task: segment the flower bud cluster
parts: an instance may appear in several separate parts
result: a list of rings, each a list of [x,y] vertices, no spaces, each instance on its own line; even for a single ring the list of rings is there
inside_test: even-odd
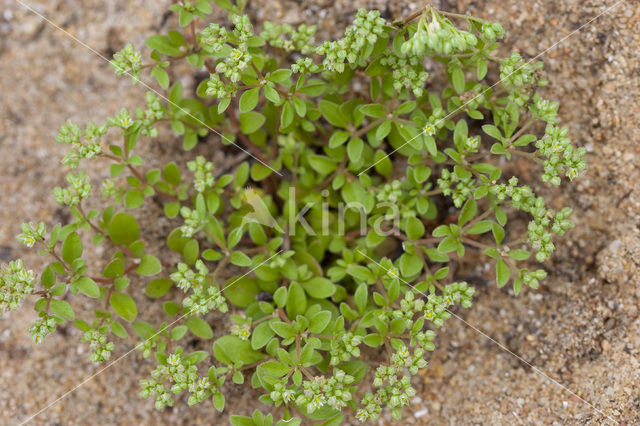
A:
[[[96,329],[91,329],[85,332],[82,342],[90,342],[90,347],[93,351],[90,357],[91,361],[95,363],[100,363],[109,359],[114,348],[114,343],[108,341],[105,334],[106,330],[103,330],[104,327]]]
[[[291,71],[294,73],[306,74],[309,73],[316,73],[320,71],[320,66],[314,63],[311,58],[307,57],[308,58],[298,58],[295,63],[291,67]]]
[[[42,222],[36,225],[37,224],[31,223],[22,223],[21,226],[22,232],[16,237],[18,241],[28,247],[32,247],[36,242],[44,240],[46,231],[46,225]]]
[[[475,292],[475,288],[468,286],[467,282],[461,281],[463,282],[455,282],[448,285],[444,287],[443,294],[443,299],[446,306],[450,306],[456,303],[460,303],[463,308],[467,308],[471,307],[472,303],[472,298]]]
[[[544,81],[537,76],[536,72],[536,68],[540,68],[542,64],[539,62],[533,65],[529,62],[525,62],[519,53],[513,53],[511,56],[502,60],[500,66],[500,82],[509,92],[509,100],[522,108],[529,101],[533,84],[543,85]]]
[[[537,289],[539,286],[539,281],[546,278],[547,274],[545,270],[539,269],[531,272],[526,269],[521,269],[517,278],[517,280],[521,280],[528,286],[533,289]]]
[[[385,184],[379,191],[376,195],[376,199],[380,202],[393,203],[393,204],[397,203],[402,195],[401,184],[400,180],[395,180],[390,183]]]
[[[195,160],[187,163],[188,168],[194,175],[194,187],[197,192],[200,193],[204,192],[207,188],[211,188],[214,183],[214,177],[212,171],[214,167],[212,162],[208,161],[202,156],[197,156]]]
[[[572,145],[568,135],[568,129],[565,127],[559,127],[550,124],[546,128],[544,136],[535,143],[537,149],[546,159],[543,164],[544,169],[544,173],[542,177],[543,181],[548,182],[556,186],[560,185],[561,180],[559,175],[564,172],[565,176],[572,180],[581,172],[586,169],[586,162],[584,161],[585,149],[581,147],[577,149]]]
[[[195,263],[195,265],[197,272],[195,272],[189,268],[189,266],[182,262],[178,263],[176,271],[169,276],[176,283],[177,287],[186,292],[190,289],[195,287],[199,287],[207,283],[209,270],[208,269],[202,260],[198,259]]]
[[[185,206],[181,206],[180,213],[184,220],[184,224],[180,228],[181,233],[184,237],[189,238],[193,236],[201,227],[207,220],[206,212],[203,216],[195,209],[191,209]]]
[[[246,341],[251,337],[251,327],[250,325],[245,323],[246,324],[234,324],[232,325],[230,330],[232,335],[239,337],[241,340]]]
[[[406,359],[410,359],[409,363],[413,365],[413,357],[409,356],[405,358],[405,351],[408,356],[408,351],[404,346],[399,349],[403,354],[395,358],[398,363],[390,366],[381,366],[377,368],[374,380],[374,386],[378,387],[375,395],[370,392],[366,393],[360,404],[363,408],[357,411],[356,418],[361,422],[377,420],[381,412],[383,402],[386,402],[388,408],[390,409],[392,417],[397,420],[401,415],[400,409],[407,405],[412,397],[416,395],[416,390],[412,387],[408,376],[403,376],[402,379],[398,379],[398,374],[401,370],[400,363],[404,364]],[[426,366],[426,361],[422,360],[423,362],[417,362],[418,364]],[[415,351],[418,354],[423,350],[419,349]]]
[[[383,35],[386,22],[380,15],[379,11],[373,10],[368,12],[363,9],[359,9],[352,26],[347,29],[343,38],[336,41],[326,41],[315,49],[315,53],[321,55],[325,56],[322,63],[323,69],[327,71],[335,71],[341,74],[345,69],[345,61],[349,64],[357,64],[363,61],[361,54],[362,49],[366,46],[375,44],[379,37]]]
[[[235,97],[238,89],[237,83],[233,82],[226,84],[221,80],[219,74],[211,74],[209,79],[207,82],[206,96],[215,97],[219,99],[226,98],[230,98]]]
[[[135,50],[132,44],[128,43],[123,49],[115,53],[112,60],[110,62],[111,66],[115,69],[116,76],[127,75],[131,77],[134,84],[140,81],[142,66],[141,53]]]
[[[125,130],[133,126],[135,122],[132,118],[128,109],[122,108],[116,116],[107,118],[107,125],[114,127],[118,127]]]
[[[533,101],[529,108],[531,113],[534,118],[542,120],[549,124],[556,124],[558,121],[558,115],[559,103],[554,101],[553,102],[548,100],[544,99],[536,92],[533,98]]]
[[[429,294],[427,298],[424,309],[424,318],[430,321],[438,328],[442,326],[446,320],[450,318],[451,314],[447,311],[447,307],[449,306],[446,302],[444,297],[435,293],[435,291]]]
[[[486,40],[492,42],[496,40],[496,39],[500,39],[504,37],[505,31],[503,27],[498,23],[484,22],[481,27],[482,37]]]
[[[451,197],[456,207],[460,208],[465,201],[473,194],[473,185],[474,181],[472,177],[464,178],[460,178],[457,174],[452,172],[445,168],[441,173],[441,177],[436,181],[442,191],[443,195]]]
[[[193,293],[183,301],[183,305],[188,311],[196,314],[197,315],[204,315],[210,311],[217,310],[224,313],[228,311],[228,307],[225,299],[221,292],[217,287],[212,285],[208,286],[199,286],[192,289]]]
[[[240,79],[241,73],[248,67],[252,57],[248,48],[248,41],[253,35],[253,28],[247,15],[235,15],[231,18],[235,26],[232,34],[233,40],[237,47],[231,49],[230,53],[223,61],[219,61],[216,65],[216,72],[223,75],[233,83],[237,83]],[[225,91],[229,94],[229,89]]]
[[[423,95],[424,91],[424,86],[429,76],[429,74],[425,71],[417,71],[412,68],[408,68],[404,67],[404,68],[395,69],[392,74],[393,78],[393,87],[399,93],[403,87],[411,91],[415,97],[419,97]]]
[[[318,376],[310,380],[303,382],[303,390],[300,395],[296,398],[296,404],[306,406],[308,412],[312,413],[326,404],[335,409],[340,410],[353,398],[348,386],[354,383],[354,378],[341,370],[334,368],[333,372],[333,376],[328,379],[322,376]]]
[[[305,55],[311,53],[314,49],[316,26],[302,24],[295,29],[289,24],[274,25],[268,21],[264,23],[264,30],[260,36],[271,46],[288,52],[297,51]]]
[[[92,159],[101,154],[102,150],[99,141],[100,137],[104,135],[107,130],[106,126],[98,126],[91,122],[88,123],[84,131],[76,124],[69,120],[60,129],[55,139],[59,143],[65,143],[71,145],[71,151],[67,153],[61,162],[71,168],[76,168],[81,158]]]
[[[345,332],[341,336],[337,336],[331,340],[330,357],[330,365],[338,365],[339,363],[348,361],[353,357],[358,358],[360,355],[360,351],[359,346],[362,342],[362,337],[349,332]]]
[[[217,53],[221,51],[225,45],[228,39],[228,35],[226,29],[215,23],[211,23],[209,26],[202,30],[198,36],[198,41],[203,50],[208,53]]]
[[[57,324],[54,317],[47,314],[41,311],[39,318],[27,329],[36,344],[38,344],[44,341],[45,337],[56,330],[56,326]]]
[[[410,39],[402,44],[400,52],[404,55],[424,56],[429,51],[441,56],[445,56],[462,52],[475,46],[477,42],[476,36],[468,32],[460,30],[457,28],[448,20],[431,8],[431,14],[425,13],[419,21],[415,32]]]
[[[27,270],[24,266],[22,260],[11,261],[8,265],[3,265],[0,269],[0,315],[7,310],[14,310],[19,308],[25,296],[32,293],[36,279],[34,274],[31,270]]]
[[[210,397],[219,387],[219,380],[212,380],[209,376],[201,377],[198,375],[197,366],[188,359],[188,357],[183,357],[183,353],[182,348],[178,348],[175,353],[168,355],[164,361],[161,361],[157,368],[151,372],[152,379],[141,380],[140,385],[142,389],[140,394],[142,398],[147,398],[152,395],[156,400],[155,405],[157,409],[161,409],[167,406],[172,406],[174,401],[164,384],[167,381],[173,384],[170,389],[174,394],[179,394],[187,389],[191,394],[188,399],[188,403],[190,406],[201,402]]]
[[[101,196],[105,198],[115,197],[122,196],[125,192],[125,188],[117,186],[113,179],[108,178],[103,181],[101,187]]]
[[[404,344],[391,356],[391,364],[400,371],[403,368],[409,368],[410,373],[414,375],[418,373],[418,370],[426,367],[428,363],[424,359],[424,349],[420,348],[414,349],[413,356]]]
[[[287,388],[287,379],[283,378],[281,381],[277,382],[273,385],[273,389],[270,393],[269,396],[276,406],[283,404],[287,404],[292,401],[295,397],[295,391],[291,389]]]
[[[77,176],[72,173],[68,173],[66,179],[72,187],[66,188],[54,187],[54,194],[57,203],[67,205],[71,207],[79,205],[82,200],[87,198],[90,194],[92,187],[90,183],[89,178],[84,171],[80,171]]]
[[[158,121],[166,117],[166,111],[161,102],[160,98],[156,96],[151,92],[147,92],[145,96],[147,104],[147,110],[137,109],[136,112],[136,117],[141,123],[140,134],[144,136],[152,137],[157,137],[158,133],[157,129],[153,125]]]
[[[515,176],[509,179],[508,185],[504,184],[493,185],[489,191],[495,195],[498,202],[503,201],[507,196],[511,198],[513,207],[519,210],[530,213],[534,218],[528,225],[528,240],[531,245],[537,252],[536,257],[538,261],[543,261],[550,256],[555,249],[549,230],[552,224],[552,219],[554,215],[553,211],[545,207],[545,202],[543,198],[535,195],[529,186],[517,186],[518,180]],[[566,220],[565,217],[560,220]]]

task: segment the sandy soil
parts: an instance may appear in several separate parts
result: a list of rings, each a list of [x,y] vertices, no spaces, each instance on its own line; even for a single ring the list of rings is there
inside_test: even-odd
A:
[[[573,185],[549,193],[556,203],[575,205],[577,228],[570,232],[547,267],[552,273],[538,292],[526,291],[518,297],[480,281],[473,309],[459,313],[473,327],[453,319],[440,332],[429,370],[414,383],[420,391],[402,423],[421,424],[640,424],[640,284],[640,59],[640,2],[623,0],[618,6],[543,56],[551,83],[546,96],[561,101],[560,114],[576,142],[587,148],[590,170]],[[115,76],[104,61],[11,0],[0,0],[0,249],[1,262],[20,256],[34,269],[44,264],[36,254],[23,250],[13,239],[24,219],[50,223],[69,220],[55,203],[50,188],[63,184],[66,171],[57,164],[65,149],[52,140],[57,130],[67,118],[82,122],[115,114],[121,106],[138,107],[145,90]],[[25,330],[36,315],[28,308],[0,317],[0,424],[16,424],[101,368],[90,363],[79,332],[69,326],[35,347]],[[152,368],[151,362],[130,355],[39,415],[34,424],[227,424],[226,413],[220,418],[208,402],[192,409],[180,400],[173,409],[157,412],[149,401],[138,399],[138,380]],[[516,50],[531,58],[595,17],[615,1],[539,0],[442,1],[435,4],[446,10],[472,13],[501,22],[508,32],[501,54]],[[146,36],[175,24],[164,15],[169,1],[26,1],[31,5],[106,57],[129,41],[141,47]],[[256,0],[248,7],[255,23],[265,19],[318,23],[321,35],[329,37],[343,30],[358,6],[379,7],[390,17],[405,16],[420,6],[420,2],[350,1],[343,0],[277,1]],[[228,411],[243,413],[255,408],[255,395],[237,387],[227,388]],[[177,152],[175,141],[168,136],[146,150],[161,160]],[[200,148],[221,161],[225,154],[213,144]],[[132,339],[114,354],[123,354],[136,343]],[[489,337],[520,356],[524,363],[498,346]],[[107,170],[99,166],[94,173],[103,176]]]

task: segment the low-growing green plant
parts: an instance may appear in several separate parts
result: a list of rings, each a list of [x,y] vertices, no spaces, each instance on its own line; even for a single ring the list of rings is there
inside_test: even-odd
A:
[[[115,349],[114,340],[135,333],[142,341],[135,347],[158,365],[141,384],[141,396],[154,398],[157,409],[173,405],[177,395],[187,393],[189,406],[209,399],[222,411],[226,382],[262,389],[261,403],[277,407],[269,415],[257,410],[252,417],[231,416],[233,425],[300,424],[304,420],[339,424],[348,409],[361,421],[375,420],[386,408],[396,420],[416,392],[410,378],[427,366],[426,352],[434,350],[435,329],[441,327],[455,305],[471,307],[474,289],[452,272],[451,264],[491,262],[499,288],[511,281],[515,295],[526,285],[535,289],[547,272],[531,267],[530,256],[543,263],[554,251],[553,237],[572,227],[568,206],[556,211],[517,178],[514,156],[543,167],[542,181],[558,186],[563,175],[570,180],[585,168],[583,149],[575,149],[557,119],[558,103],[543,99],[536,89],[546,84],[540,63],[526,62],[518,53],[502,59],[492,54],[504,32],[501,25],[428,7],[409,18],[388,23],[377,11],[360,10],[340,40],[315,43],[315,26],[265,23],[262,32],[255,30],[240,6],[224,0],[215,1],[229,13],[229,20],[203,25],[212,9],[207,0],[184,1],[171,6],[184,30],[149,37],[150,63],[130,44],[113,57],[112,67],[138,84],[145,69],[169,95],[147,92],[146,109],[122,110],[103,125],[66,123],[55,140],[70,147],[62,163],[75,170],[84,161],[110,160],[110,178],[98,183],[83,171],[67,174],[68,187],[53,190],[57,202],[68,206],[73,222],[46,230],[45,224],[24,223],[18,240],[53,259],[38,278],[18,259],[1,270],[0,308],[16,309],[27,295],[35,295],[39,319],[28,329],[36,343],[67,321],[83,331],[94,362],[108,361]],[[136,145],[168,131],[168,124],[189,151],[206,138],[218,138],[251,154],[236,165],[215,165],[204,156],[146,171]],[[133,212],[156,195],[163,200],[164,212],[176,226],[166,238],[167,247],[183,257],[177,265],[162,261],[163,248],[149,246]],[[195,98],[186,96],[172,66],[182,60],[211,74],[197,86]],[[108,246],[109,262],[101,272],[87,262],[83,239]],[[532,217],[523,236],[505,235],[509,212],[522,211]],[[190,335],[213,342],[212,349],[189,352],[179,345]],[[78,318],[73,306],[87,303],[86,297],[96,300],[94,317]],[[100,191],[107,207],[85,210],[85,199]],[[154,302],[163,303],[166,318],[148,315],[142,307]],[[210,324],[212,310],[230,314],[215,327],[216,337]],[[160,275],[145,285],[147,301],[140,305],[143,277]],[[526,132],[538,123],[547,123],[543,136]]]

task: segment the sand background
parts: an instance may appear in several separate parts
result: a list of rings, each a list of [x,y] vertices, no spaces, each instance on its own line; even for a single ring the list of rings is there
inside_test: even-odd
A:
[[[546,90],[546,97],[561,101],[560,115],[574,141],[588,150],[589,171],[573,184],[552,193],[553,203],[574,205],[576,226],[566,237],[548,268],[553,272],[538,292],[526,291],[518,297],[480,280],[474,307],[461,315],[469,322],[598,408],[590,407],[461,322],[451,319],[439,335],[429,370],[415,381],[418,393],[401,424],[613,424],[598,409],[619,423],[640,424],[640,317],[640,101],[640,1],[625,1],[543,57],[551,85]],[[52,198],[52,187],[64,185],[65,168],[58,163],[66,150],[52,139],[67,118],[82,123],[114,115],[122,107],[143,106],[145,89],[115,76],[104,61],[11,0],[0,1],[0,261],[21,257],[35,270],[43,265],[43,260],[14,241],[22,220],[43,221],[49,224],[70,220]],[[79,331],[69,326],[36,347],[25,330],[36,316],[28,306],[0,317],[0,424],[15,424],[102,367],[91,365]],[[220,417],[208,402],[189,409],[184,400],[159,413],[150,401],[138,399],[138,380],[152,370],[152,363],[136,355],[126,358],[38,416],[34,425],[227,424],[227,412],[246,413],[258,406],[255,393],[228,386],[226,413]],[[27,0],[28,4],[107,57],[129,41],[141,48],[147,36],[176,26],[175,17],[166,14],[168,1]],[[507,33],[501,54],[517,51],[530,58],[587,22],[615,1],[464,0],[434,2],[441,9],[477,15],[503,23]],[[338,36],[353,17],[358,6],[379,8],[389,17],[406,16],[420,7],[421,2],[254,0],[247,9],[257,27],[265,20],[318,24],[320,39]],[[159,163],[180,154],[179,141],[164,135],[155,145],[143,149]],[[197,149],[220,164],[236,154],[213,142]],[[131,339],[116,350],[116,357],[135,345]],[[103,164],[92,171],[98,177],[108,174]],[[154,224],[159,235],[168,225],[162,222]],[[157,205],[141,213],[159,214]],[[94,261],[104,261],[98,251]]]

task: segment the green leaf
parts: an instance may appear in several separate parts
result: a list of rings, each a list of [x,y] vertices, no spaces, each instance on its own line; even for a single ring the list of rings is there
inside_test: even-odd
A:
[[[171,339],[176,341],[181,339],[186,333],[188,329],[186,325],[180,325],[175,327],[171,330],[169,334]]]
[[[458,241],[456,237],[450,235],[443,239],[439,244],[437,248],[437,250],[441,252],[442,253],[448,253],[457,249],[458,245]]]
[[[157,333],[156,329],[152,325],[147,322],[141,321],[137,321],[132,324],[133,330],[143,339],[149,339]]]
[[[180,171],[175,162],[170,162],[172,163],[167,164],[163,170],[162,176],[165,181],[171,185],[176,186],[180,185],[181,179],[181,175]]]
[[[418,239],[424,235],[425,229],[423,224],[418,218],[414,217],[408,217],[406,224],[406,233],[409,238],[413,240]]]
[[[369,281],[373,278],[373,274],[369,269],[364,266],[354,264],[348,266],[346,272],[350,275],[355,278],[359,281],[365,282]]]
[[[166,301],[168,302],[164,302],[163,306],[166,313],[171,316],[177,315],[180,312],[181,308],[179,304],[175,302],[171,301]]]
[[[475,199],[468,199],[463,206],[460,213],[458,220],[458,226],[462,227],[463,226],[476,215],[477,211],[477,205]]]
[[[108,233],[111,239],[114,243],[128,246],[139,238],[140,232],[138,224],[135,218],[128,213],[118,212],[112,218],[108,227]]]
[[[165,215],[169,218],[173,218],[177,216],[179,212],[181,206],[179,202],[171,202],[173,203],[168,203],[164,205],[164,211]]]
[[[279,69],[269,74],[267,80],[282,84],[287,82],[287,81],[290,77],[292,73],[290,69]]]
[[[256,87],[245,91],[240,98],[239,103],[239,109],[242,113],[251,111],[257,106],[259,98],[260,87]]]
[[[145,253],[141,259],[140,265],[136,268],[136,273],[140,275],[147,276],[151,276],[161,272],[162,268],[160,261],[154,256]]]
[[[496,126],[492,125],[483,125],[482,128],[485,133],[490,136],[498,140],[502,140],[503,139],[502,135],[500,131]]]
[[[41,282],[43,286],[44,287],[48,289],[54,285],[56,281],[56,275],[53,266],[49,265],[44,269],[42,274],[41,277]]]
[[[153,298],[159,298],[167,294],[174,283],[170,279],[164,278],[159,279],[153,280],[147,284],[146,289],[146,293],[148,297]]]
[[[282,108],[281,119],[281,127],[283,128],[287,128],[292,124],[295,117],[293,108],[291,102],[285,102]]]
[[[529,144],[537,139],[535,135],[531,134],[526,134],[521,136],[515,141],[513,143],[514,146],[525,146]]]
[[[503,227],[499,225],[494,223],[493,225],[492,223],[492,232],[497,245],[501,244],[505,236],[504,228]]]
[[[328,122],[334,126],[345,128],[348,123],[344,115],[340,111],[340,109],[338,105],[332,102],[325,100],[321,100],[318,105],[321,112]]]
[[[213,345],[214,356],[221,363],[232,365],[239,363],[243,365],[251,364],[264,358],[265,355],[252,349],[250,341],[242,341],[239,337],[231,335],[227,335],[215,341]]]
[[[150,74],[150,76],[155,78],[163,89],[167,89],[169,87],[170,81],[167,71],[159,66],[154,66]]]
[[[350,133],[345,131],[335,131],[331,136],[329,140],[329,147],[331,148],[335,148],[342,145],[349,139]]]
[[[331,313],[328,311],[320,311],[311,318],[309,322],[309,330],[313,333],[322,333],[329,323],[331,319]]]
[[[291,318],[296,318],[297,315],[303,315],[307,308],[307,299],[305,295],[305,292],[301,286],[296,282],[292,282],[289,288],[286,306],[287,315]]]
[[[271,102],[275,104],[279,104],[281,98],[280,97],[277,90],[269,86],[264,86],[263,88],[265,97]]]
[[[162,35],[154,35],[149,37],[146,41],[146,45],[150,48],[155,50],[162,54],[169,56],[178,56],[182,55],[182,51],[171,43],[169,37]]]
[[[74,312],[71,306],[68,302],[62,300],[56,299],[51,299],[50,304],[50,308],[53,313],[63,318],[70,320],[74,318]]]
[[[230,418],[231,425],[234,426],[256,426],[257,422],[256,424],[253,419],[251,417],[235,415],[232,415]]]
[[[337,162],[329,157],[314,154],[309,156],[308,159],[310,166],[316,171],[322,175],[327,175],[332,172],[337,168]]]
[[[367,334],[363,339],[363,341],[367,346],[374,347],[378,347],[382,345],[383,341],[383,339],[381,335],[377,333]]]
[[[251,258],[242,252],[238,251],[235,251],[231,253],[230,258],[231,263],[237,266],[241,266],[246,267],[251,265],[252,263]]]
[[[441,237],[446,236],[451,234],[451,230],[449,226],[445,225],[440,225],[433,230],[432,235],[435,237]]]
[[[464,73],[460,67],[457,67],[453,69],[451,76],[452,85],[457,93],[460,94],[464,92],[465,80]]]
[[[487,61],[481,58],[477,60],[477,79],[479,80],[483,80],[487,73],[488,67]]]
[[[379,118],[387,114],[384,108],[381,104],[366,104],[368,105],[363,105],[360,107],[360,111],[367,116],[377,118]]]
[[[385,138],[390,132],[391,131],[392,123],[390,120],[386,120],[379,125],[376,130],[376,134],[375,135],[376,139],[381,140]]]
[[[126,191],[124,199],[126,209],[135,209],[141,206],[144,202],[144,195],[142,191],[135,189]]]
[[[509,256],[514,259],[520,261],[528,259],[531,255],[531,253],[525,250],[520,249],[516,249],[508,252]]]
[[[259,294],[260,290],[255,280],[251,277],[245,276],[246,277],[233,278],[226,282],[223,288],[225,297],[234,305],[242,308],[246,308],[251,303],[255,301],[255,297]]]
[[[83,247],[82,242],[80,238],[76,232],[71,232],[64,241],[62,245],[62,257],[65,262],[69,264],[73,263],[74,260],[78,258],[82,255]]]
[[[182,250],[182,253],[186,263],[191,265],[191,264],[195,263],[198,257],[199,253],[199,245],[198,240],[194,239],[189,239],[191,240],[187,241]]]
[[[364,146],[364,141],[360,138],[352,138],[347,145],[347,151],[350,161],[354,163],[358,163],[361,159],[362,154]]]
[[[205,339],[211,339],[213,336],[213,332],[211,328],[207,322],[200,318],[195,316],[188,319],[185,324],[188,328],[191,333],[198,337]]]
[[[268,361],[259,365],[256,370],[259,376],[263,377],[267,376],[268,377],[278,378],[284,376],[291,371],[292,368],[278,361]]]
[[[116,278],[122,276],[124,272],[124,265],[123,261],[119,258],[115,258],[106,267],[103,272],[103,276],[107,278]]]
[[[296,332],[295,328],[289,323],[287,323],[280,321],[276,322],[271,322],[270,325],[271,329],[279,336],[284,339],[287,339],[295,336]]]
[[[477,222],[464,231],[465,234],[481,234],[487,232],[492,229],[492,227],[494,223],[492,221],[488,220],[483,220],[478,222]]]
[[[251,134],[255,132],[262,127],[266,120],[265,116],[259,113],[251,111],[240,114],[239,118],[241,130],[244,134]]]
[[[126,330],[121,323],[116,321],[112,321],[110,324],[110,328],[113,333],[117,336],[124,339],[128,336],[128,334]]]
[[[124,319],[131,322],[136,318],[138,313],[137,308],[135,302],[132,297],[126,294],[122,293],[115,292],[111,295],[110,302],[111,306],[118,315]]]
[[[504,286],[508,281],[510,277],[510,270],[506,263],[500,257],[496,263],[496,278],[498,287]]]
[[[92,278],[84,276],[72,284],[77,288],[83,293],[89,297],[94,298],[98,298],[100,295],[100,290],[98,286]]]
[[[377,172],[382,175],[388,178],[391,174],[393,170],[393,166],[389,157],[383,150],[377,150],[374,156],[374,167]]]
[[[360,283],[357,288],[354,294],[354,302],[360,314],[364,313],[367,304],[368,296],[368,286],[364,283]]]
[[[259,324],[255,327],[251,337],[251,345],[252,349],[256,350],[264,347],[275,334],[271,327],[268,321]]]
[[[322,277],[315,277],[305,282],[301,283],[302,286],[309,295],[314,298],[321,299],[327,298],[333,295],[336,291],[336,285],[327,279]]]
[[[514,280],[514,294],[517,295],[520,293],[522,286],[522,282],[523,280],[519,277]]]

